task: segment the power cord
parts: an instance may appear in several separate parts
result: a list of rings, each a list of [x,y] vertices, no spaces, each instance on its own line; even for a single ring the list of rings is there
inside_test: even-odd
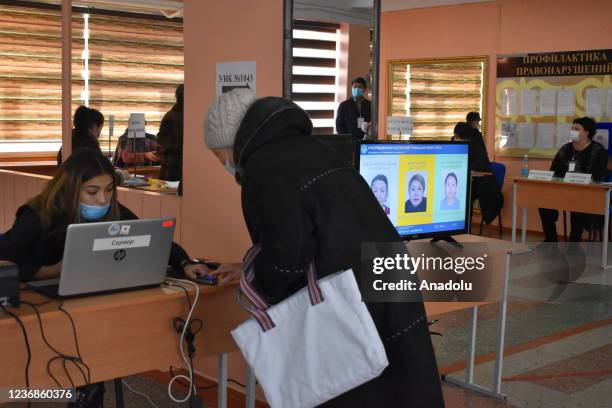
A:
[[[151,406],[155,408],[159,408],[159,406],[155,404],[151,398],[146,394],[135,389],[131,386],[124,380],[122,380],[122,384],[126,386],[131,392],[142,397],[146,399]]]
[[[196,395],[197,391],[194,386],[193,369],[193,356],[195,352],[195,348],[193,342],[195,338],[195,334],[191,329],[192,322],[191,318],[199,299],[200,290],[198,284],[188,280],[171,278],[167,278],[166,282],[169,286],[182,288],[188,294],[188,290],[179,284],[181,283],[191,285],[195,288],[195,297],[192,305],[188,295],[187,299],[191,305],[187,316],[184,320],[180,332],[179,350],[184,363],[188,368],[188,376],[178,374],[170,379],[168,386],[168,395],[173,402],[180,403],[186,402],[191,399],[192,395]],[[172,392],[172,385],[177,381],[182,379],[187,380],[189,389],[187,395],[182,399],[176,398]],[[189,336],[191,344],[189,346],[189,354],[185,355],[184,345],[188,331],[192,331]],[[178,320],[174,319],[173,324]]]
[[[11,317],[17,322],[21,329],[24,338],[27,354],[25,370],[25,381],[26,387],[29,391],[30,386],[29,371],[31,360],[31,350],[29,341],[27,333],[25,326],[19,316],[12,312],[6,309],[4,304],[0,303],[0,306],[5,313]],[[28,407],[31,407],[31,402],[28,402]]]
[[[35,312],[38,321],[42,339],[46,346],[56,354],[58,355],[47,361],[47,372],[59,388],[64,388],[50,369],[55,361],[61,361],[64,369],[64,372],[70,383],[71,388],[75,388],[75,384],[68,370],[67,363],[70,362],[80,371],[86,385],[90,385],[91,373],[90,369],[87,364],[84,363],[80,354],[76,332],[76,328],[72,317],[63,307],[63,303],[61,303],[58,309],[68,316],[72,326],[73,334],[78,355],[74,356],[68,355],[59,351],[50,344],[45,334],[42,318],[37,304],[24,301],[20,303],[30,306]]]

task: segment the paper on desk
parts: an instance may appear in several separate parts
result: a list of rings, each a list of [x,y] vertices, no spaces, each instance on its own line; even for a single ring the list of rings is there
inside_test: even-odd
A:
[[[556,140],[556,147],[559,148],[569,142],[569,134],[572,125],[567,123],[558,123],[557,125]]]
[[[603,117],[603,89],[597,88],[587,88],[585,91],[585,112],[587,116],[596,117]]]
[[[533,123],[523,122],[518,124],[519,126],[519,148],[531,148],[534,146],[535,138],[535,124]]]
[[[517,123],[513,122],[509,122],[505,121],[507,122],[502,122],[501,133],[500,147],[506,147],[510,148],[513,147],[517,147]]]
[[[552,116],[556,115],[556,101],[557,93],[555,89],[540,89],[539,106],[539,114],[543,116]]]
[[[518,114],[518,99],[516,90],[509,88],[505,88],[502,92],[502,99],[501,112],[503,116],[514,116]]]
[[[527,90],[521,90],[521,115],[536,115],[536,99],[537,95],[536,90],[531,89]]]
[[[554,135],[555,125],[551,123],[538,123],[537,128],[536,147],[546,149],[550,149],[554,148]]]
[[[607,91],[607,115],[608,117],[612,117],[612,88],[609,88]]]
[[[557,115],[562,116],[571,116],[575,115],[576,105],[576,91],[573,89],[563,89],[557,91]]]

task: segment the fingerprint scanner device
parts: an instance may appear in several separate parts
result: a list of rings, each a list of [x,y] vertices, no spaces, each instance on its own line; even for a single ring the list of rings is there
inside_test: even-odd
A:
[[[18,266],[12,263],[5,261],[0,261],[0,304],[7,306],[18,306],[20,299],[20,284],[19,279]]]
[[[198,278],[194,279],[195,282],[207,285],[216,285],[218,284],[218,280],[216,276],[208,275],[203,275],[205,276],[196,277]]]
[[[175,225],[175,218],[161,218],[137,220],[74,224],[68,226],[60,278],[29,282],[27,286],[49,297],[71,297],[105,293],[160,285],[165,279]]]

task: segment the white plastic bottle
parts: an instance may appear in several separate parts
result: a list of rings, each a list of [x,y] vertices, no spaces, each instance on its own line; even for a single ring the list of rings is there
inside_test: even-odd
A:
[[[524,177],[528,177],[529,173],[529,169],[528,156],[526,155],[524,155],[521,170],[521,176]]]

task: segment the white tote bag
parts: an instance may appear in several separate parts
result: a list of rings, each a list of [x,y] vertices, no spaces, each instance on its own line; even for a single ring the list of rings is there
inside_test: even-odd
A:
[[[278,304],[269,306],[251,285],[254,275],[253,264],[259,248],[254,246],[245,257],[238,298],[243,294],[253,305],[246,308],[254,316],[240,325],[231,333],[248,364],[252,367],[269,403],[272,408],[305,408],[319,405],[380,375],[388,364],[386,353],[371,316],[363,302],[352,270],[343,271],[317,280],[312,262],[307,273],[308,285]]]

